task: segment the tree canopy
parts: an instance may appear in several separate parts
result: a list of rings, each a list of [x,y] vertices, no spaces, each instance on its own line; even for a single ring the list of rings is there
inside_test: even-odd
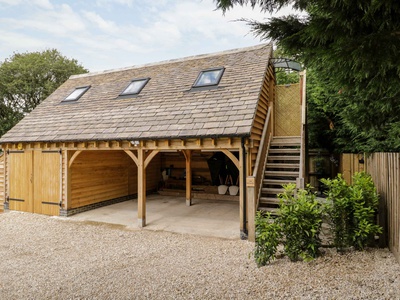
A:
[[[0,64],[0,136],[10,129],[28,113],[32,111],[35,107],[52,93],[73,74],[79,74],[89,72],[74,59],[69,59],[63,56],[55,49],[38,52],[24,53],[22,54],[16,53]]]
[[[325,87],[322,111],[332,115],[332,125],[337,151],[400,151],[400,1],[396,0],[292,0],[216,0],[216,7],[225,11],[236,5],[250,5],[266,12],[275,12],[282,7],[290,5],[306,15],[289,15],[281,17],[273,17],[264,22],[247,20],[253,32],[265,39],[275,41],[285,52],[301,61],[316,74],[316,79]]]

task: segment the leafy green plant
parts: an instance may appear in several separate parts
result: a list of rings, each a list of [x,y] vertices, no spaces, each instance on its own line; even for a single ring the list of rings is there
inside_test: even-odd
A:
[[[353,227],[352,220],[352,206],[351,204],[349,187],[340,173],[335,179],[321,179],[321,181],[328,189],[326,193],[327,197],[327,202],[325,209],[330,220],[333,237],[333,242],[336,248],[341,251],[348,247],[350,243],[350,238],[351,228]]]
[[[360,250],[364,249],[373,239],[375,235],[382,232],[382,228],[375,224],[375,219],[379,198],[371,176],[363,172],[353,175],[353,185],[348,185],[340,174],[334,179],[324,179],[320,180],[329,188],[326,193],[328,202],[326,210],[330,218],[334,240],[334,244],[338,251],[342,251],[346,248],[351,247]]]
[[[353,185],[349,186],[340,174],[334,179],[321,179],[327,187],[327,201],[322,204],[317,201],[315,194],[311,192],[311,188],[297,190],[295,184],[284,185],[284,192],[278,195],[280,199],[280,205],[275,218],[268,214],[258,212],[256,216],[256,246],[254,252],[254,256],[258,266],[266,265],[275,259],[279,244],[283,244],[284,254],[292,261],[302,260],[309,261],[316,257],[320,254],[321,241],[320,236],[323,217],[327,216],[330,221],[334,245],[338,251],[343,251],[351,246],[358,250],[363,250],[373,239],[375,235],[382,232],[382,228],[375,224],[375,220],[379,197],[370,175],[363,172],[354,174]]]
[[[275,222],[274,221],[269,213],[265,214],[259,211],[258,210],[256,217],[255,223],[256,227],[256,237],[254,255],[255,260],[258,266],[262,266],[267,264],[275,259],[276,252],[278,247],[281,242],[282,235],[280,225]]]
[[[376,224],[375,219],[379,201],[379,197],[373,182],[371,176],[363,172],[354,174],[353,179],[353,183],[351,192],[354,210],[354,231],[352,237],[352,243],[355,248],[361,250],[365,248],[368,244],[372,243],[374,236],[375,235],[382,232],[382,228]]]
[[[322,211],[321,206],[316,199],[315,194],[310,191],[310,189],[306,190],[300,189],[295,193],[295,184],[284,185],[285,191],[279,195],[281,202],[280,207],[278,212],[279,216],[278,221],[281,227],[284,238],[284,247],[285,253],[292,261],[296,261],[300,259],[306,260],[310,260],[318,256],[321,243],[319,235],[321,231],[322,219]]]

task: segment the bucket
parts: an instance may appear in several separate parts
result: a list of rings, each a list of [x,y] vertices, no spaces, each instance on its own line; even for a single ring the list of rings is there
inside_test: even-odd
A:
[[[225,194],[226,194],[227,190],[228,190],[228,186],[224,185],[220,185],[219,187],[218,185],[218,193],[222,195]]]
[[[229,189],[229,194],[233,196],[236,196],[238,194],[239,188],[238,186],[230,186]]]

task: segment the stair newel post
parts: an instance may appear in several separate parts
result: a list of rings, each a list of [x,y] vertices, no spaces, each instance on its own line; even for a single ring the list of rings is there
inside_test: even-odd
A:
[[[304,189],[305,185],[305,167],[304,169],[306,158],[306,70],[305,70],[301,72],[300,82],[301,84],[301,136],[300,159],[299,178],[297,178],[296,182],[297,188]]]
[[[256,190],[256,177],[252,176],[248,176],[246,179],[247,192],[248,214],[248,240],[252,242],[255,242],[255,227],[256,205],[256,200],[258,196],[258,192]]]

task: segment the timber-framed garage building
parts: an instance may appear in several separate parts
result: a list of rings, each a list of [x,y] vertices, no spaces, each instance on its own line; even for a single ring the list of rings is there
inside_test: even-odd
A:
[[[129,68],[72,76],[51,95],[5,135],[0,140],[4,155],[4,200],[6,209],[53,215],[66,216],[103,205],[138,197],[138,222],[141,227],[146,225],[146,193],[156,191],[164,185],[162,174],[182,180],[187,205],[191,204],[193,185],[215,184],[207,163],[216,153],[220,153],[236,167],[237,172],[231,183],[239,185],[240,231],[254,230],[254,211],[258,206],[261,190],[259,173],[264,173],[267,152],[274,129],[274,115],[272,111],[276,91],[273,65],[271,64],[272,46],[265,45],[185,58]]]

